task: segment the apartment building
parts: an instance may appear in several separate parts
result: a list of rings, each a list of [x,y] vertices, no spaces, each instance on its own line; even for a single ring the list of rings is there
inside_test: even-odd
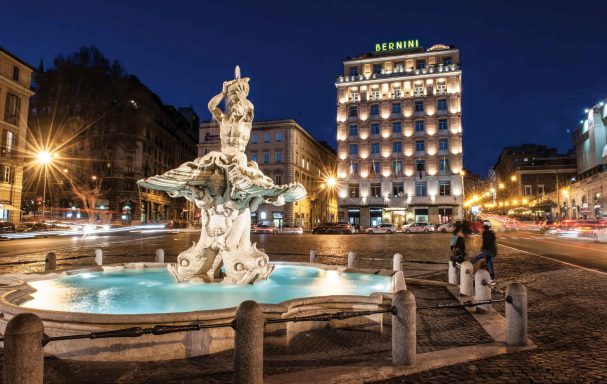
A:
[[[326,181],[334,176],[336,167],[336,154],[326,142],[318,141],[293,120],[254,121],[249,142],[246,149],[248,159],[257,162],[263,173],[274,180],[275,184],[286,184],[300,181],[309,193],[305,199],[282,206],[263,204],[252,215],[252,223],[264,223],[277,227],[297,225],[308,229],[322,222],[337,221],[337,199],[335,189]],[[215,122],[205,122],[200,125],[198,155],[202,156],[212,151],[220,151],[219,125]]]
[[[400,225],[410,222],[422,222],[439,223],[463,217],[462,183],[462,166],[461,81],[462,75],[459,50],[455,47],[438,44],[424,50],[417,39],[375,44],[375,51],[343,61],[344,71],[336,80],[337,99],[338,185],[339,219],[365,227],[387,222]]]
[[[33,69],[30,65],[9,52],[0,47],[0,132],[2,142],[0,156],[0,221],[10,221],[17,224],[20,220],[25,145],[28,127],[28,121],[29,99],[34,93],[30,88]]]

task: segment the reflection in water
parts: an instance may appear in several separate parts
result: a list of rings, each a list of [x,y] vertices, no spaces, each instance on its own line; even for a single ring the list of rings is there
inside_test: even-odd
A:
[[[32,294],[33,299],[22,304],[23,307],[63,311],[114,314],[133,314],[183,312],[234,307],[244,300],[255,300],[261,303],[273,304],[301,297],[335,295],[368,295],[374,292],[388,292],[391,287],[391,277],[366,274],[344,273],[333,270],[325,270],[313,267],[288,265],[277,263],[275,272],[266,280],[247,286],[193,283],[176,283],[166,269],[147,269],[141,270],[129,269],[100,272],[89,272],[65,277],[58,279],[29,282],[38,291]]]

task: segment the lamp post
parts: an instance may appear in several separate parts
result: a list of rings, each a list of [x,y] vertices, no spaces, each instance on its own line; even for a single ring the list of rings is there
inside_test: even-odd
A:
[[[58,157],[58,153],[51,153],[47,151],[42,151],[37,154],[37,162],[44,167],[44,171],[43,182],[44,182],[43,189],[43,203],[42,220],[44,221],[46,206],[46,190],[47,180],[48,164],[52,163],[53,159]]]

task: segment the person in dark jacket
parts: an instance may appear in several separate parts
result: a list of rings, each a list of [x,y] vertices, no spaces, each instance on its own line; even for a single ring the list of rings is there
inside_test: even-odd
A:
[[[456,222],[455,228],[452,234],[450,245],[451,255],[451,260],[454,264],[456,263],[460,264],[464,261],[465,257],[465,236],[463,232],[462,223],[460,222]]]
[[[473,257],[470,261],[473,265],[479,261],[484,258],[486,261],[488,271],[491,278],[491,283],[495,285],[495,280],[494,259],[497,255],[497,251],[496,236],[494,231],[492,231],[489,225],[485,225],[484,230],[482,234],[482,244],[480,253]]]

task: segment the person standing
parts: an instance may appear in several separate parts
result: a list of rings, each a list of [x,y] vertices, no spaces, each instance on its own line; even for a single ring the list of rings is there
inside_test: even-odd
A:
[[[491,284],[493,285],[496,283],[494,266],[494,259],[497,255],[497,250],[496,237],[495,232],[491,230],[490,225],[484,225],[484,229],[482,235],[482,244],[480,253],[473,257],[470,261],[473,265],[479,261],[484,258],[486,261],[487,267],[491,280]]]
[[[454,264],[460,264],[464,261],[465,257],[465,236],[463,232],[462,222],[456,222],[455,228],[452,234],[450,245],[451,255],[451,260]]]

